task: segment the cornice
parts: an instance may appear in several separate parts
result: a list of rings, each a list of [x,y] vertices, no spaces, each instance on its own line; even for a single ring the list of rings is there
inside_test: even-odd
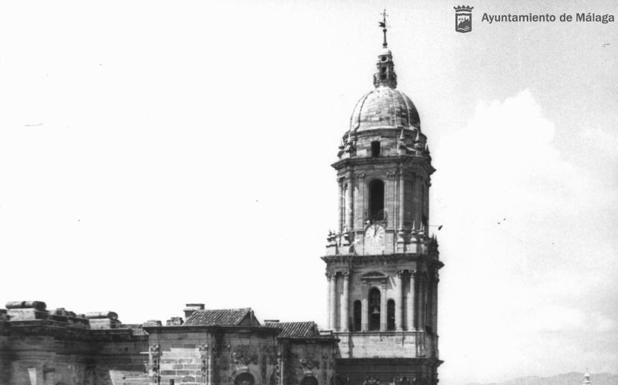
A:
[[[402,262],[425,262],[440,269],[443,265],[442,262],[424,254],[422,255],[411,253],[402,254],[396,253],[394,254],[372,255],[354,255],[350,254],[338,255],[329,255],[321,257],[322,260],[328,264],[334,263],[354,265],[361,264],[371,263],[394,264]]]

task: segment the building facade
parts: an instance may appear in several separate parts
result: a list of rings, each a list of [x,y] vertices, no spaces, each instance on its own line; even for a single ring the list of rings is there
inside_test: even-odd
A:
[[[320,332],[314,322],[258,321],[251,309],[206,310],[202,304],[188,304],[182,317],[173,317],[165,323],[150,321],[140,325],[123,325],[115,312],[79,314],[63,309],[48,310],[42,301],[13,301],[0,311],[0,384],[19,385],[310,385],[436,385],[439,366],[437,320],[439,258],[437,240],[429,235],[429,191],[433,169],[426,137],[421,130],[419,114],[411,100],[398,89],[392,52],[388,48],[385,38],[373,79],[374,88],[360,99],[352,113],[349,129],[344,133],[335,167],[339,189],[339,220],[337,231],[329,233],[324,259],[328,284],[328,328]]]

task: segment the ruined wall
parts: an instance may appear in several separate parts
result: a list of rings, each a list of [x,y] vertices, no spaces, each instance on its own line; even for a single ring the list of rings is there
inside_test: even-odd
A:
[[[113,385],[110,375],[110,370],[116,370],[144,372],[144,356],[140,353],[146,351],[147,336],[136,335],[130,330],[110,330],[103,334],[94,335],[88,330],[73,330],[44,323],[37,325],[22,325],[5,328],[0,349],[2,374],[0,376],[2,384],[17,385],[56,385],[60,383],[66,385]]]
[[[147,336],[141,329],[122,327],[116,320],[108,319],[108,328],[91,329],[88,318],[64,311],[46,311],[44,303],[11,304],[6,314],[7,321],[0,320],[0,385],[122,385],[113,382],[109,371],[126,371],[143,373],[145,356],[141,353],[147,350]],[[94,323],[101,322],[98,317]]]

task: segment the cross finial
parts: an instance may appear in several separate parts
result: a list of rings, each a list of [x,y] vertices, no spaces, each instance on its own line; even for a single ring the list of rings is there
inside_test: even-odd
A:
[[[379,22],[379,26],[382,28],[383,34],[383,48],[387,48],[388,44],[387,43],[387,34],[386,36],[387,30],[387,21],[386,19],[388,15],[387,14],[385,8],[381,14],[383,20]]]

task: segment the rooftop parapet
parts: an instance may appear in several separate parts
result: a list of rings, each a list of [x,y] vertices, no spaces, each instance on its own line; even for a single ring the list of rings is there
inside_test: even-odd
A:
[[[142,327],[158,327],[162,326],[162,322],[159,320],[148,320],[142,324]]]
[[[63,308],[59,308],[48,311],[48,319],[58,322],[63,322],[75,327],[84,328],[89,328],[89,322],[83,314],[78,315],[72,311],[68,311]]]
[[[86,313],[86,317],[88,320],[91,329],[111,329],[120,327],[121,323],[118,319],[118,313],[111,311],[105,311],[101,312],[92,312]]]
[[[27,309],[32,308],[41,311],[45,311],[46,309],[46,303],[41,301],[9,301],[6,305],[7,310],[8,309]]]
[[[47,319],[50,313],[47,311],[45,302],[39,301],[11,301],[6,304],[7,312],[10,321],[23,321]]]
[[[166,321],[166,326],[182,326],[184,322],[183,318],[181,317],[171,317],[170,319]]]
[[[107,319],[118,320],[118,315],[116,312],[110,311],[101,311],[97,312],[89,312],[85,314],[85,317],[89,319],[102,319],[106,318]]]
[[[45,302],[39,301],[11,301],[6,304],[7,310],[0,309],[0,321],[3,316],[10,322],[38,321],[43,320],[54,322],[56,324],[65,324],[71,327],[86,329],[113,329],[121,327],[122,324],[118,318],[118,314],[113,311],[107,311],[91,312],[84,314],[78,314],[64,308],[59,308],[47,310],[47,306]]]

